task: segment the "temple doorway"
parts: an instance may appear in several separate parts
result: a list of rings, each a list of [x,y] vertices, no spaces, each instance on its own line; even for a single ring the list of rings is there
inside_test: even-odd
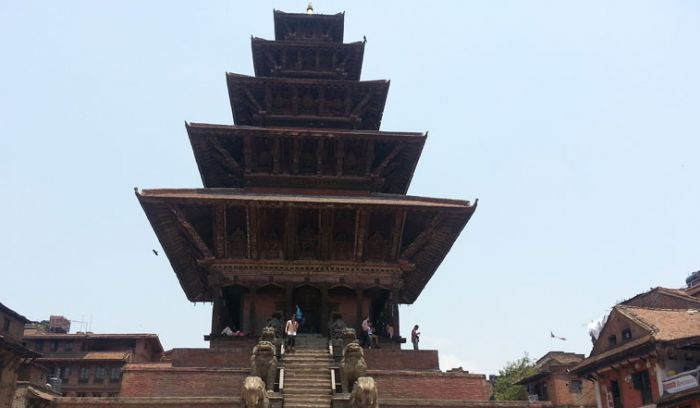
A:
[[[294,311],[297,305],[300,307],[303,313],[303,321],[300,327],[300,333],[320,333],[321,327],[321,293],[319,289],[308,285],[304,285],[294,290],[293,299]]]
[[[243,286],[235,285],[222,288],[223,303],[223,309],[220,314],[219,318],[221,322],[219,330],[220,330],[227,326],[234,331],[246,329],[243,324],[243,297],[249,290]]]

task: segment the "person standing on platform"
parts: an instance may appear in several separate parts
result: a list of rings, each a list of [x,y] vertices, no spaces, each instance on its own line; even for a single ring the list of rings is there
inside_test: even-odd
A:
[[[369,320],[369,316],[366,316],[364,320],[362,321],[361,326],[361,330],[360,343],[361,347],[366,348],[370,346],[371,346],[370,341],[369,333],[370,329]]]
[[[419,345],[418,347],[419,342],[420,332],[418,331],[419,327],[419,325],[414,325],[414,327],[411,333],[411,341],[413,345],[413,350],[419,350]]]
[[[295,338],[297,334],[298,328],[298,324],[293,313],[290,318],[286,323],[285,328],[285,332],[287,336],[287,346],[289,349],[289,351],[294,351],[295,347]]]

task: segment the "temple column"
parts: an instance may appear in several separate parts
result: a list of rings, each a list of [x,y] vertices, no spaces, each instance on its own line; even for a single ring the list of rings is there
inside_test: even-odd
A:
[[[249,315],[249,319],[250,335],[255,336],[256,334],[256,313],[257,291],[257,286],[251,286],[250,291],[250,300]]]
[[[211,334],[219,334],[223,330],[224,326],[224,321],[228,314],[223,296],[219,296],[214,299],[212,307],[212,317]]]
[[[390,295],[391,307],[392,317],[391,315],[392,322],[391,322],[394,327],[394,331],[395,335],[400,335],[400,329],[399,308],[399,304],[398,306],[399,298],[398,289],[394,289]]]
[[[286,302],[287,306],[285,312],[285,316],[283,317],[283,321],[287,321],[291,315],[295,312],[294,305],[293,293],[294,291],[293,285],[290,282],[286,287]]]
[[[329,310],[328,303],[328,288],[325,284],[320,287],[321,297],[321,316],[320,329],[322,334],[327,334],[328,332]]]
[[[362,292],[362,288],[358,285],[355,290],[356,292],[357,314],[357,322],[358,326],[360,325],[364,318],[363,312],[362,299],[363,299]]]

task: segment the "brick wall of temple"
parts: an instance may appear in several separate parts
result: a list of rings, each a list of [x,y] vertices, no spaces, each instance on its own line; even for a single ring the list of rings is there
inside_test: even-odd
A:
[[[52,408],[87,408],[98,407],[121,408],[235,408],[241,406],[239,398],[136,398],[112,398],[108,399],[104,398],[59,398],[53,401]]]
[[[370,370],[439,370],[438,350],[397,350],[381,348],[379,349],[368,349],[364,350],[366,361]]]
[[[167,364],[136,364],[125,366],[122,380],[121,397],[239,397],[244,377],[249,373],[249,369],[171,367]]]
[[[483,375],[460,373],[431,372],[427,371],[368,370],[368,375],[374,377],[382,398],[422,399],[487,401],[491,395],[491,386]]]
[[[234,349],[226,350],[198,349],[173,349],[169,354],[173,367],[217,367],[240,368],[249,368],[252,348],[245,347],[245,350],[238,350]]]

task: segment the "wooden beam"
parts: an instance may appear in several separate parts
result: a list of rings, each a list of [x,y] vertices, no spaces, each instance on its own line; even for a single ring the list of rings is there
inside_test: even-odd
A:
[[[244,92],[244,93],[248,98],[251,103],[258,109],[258,113],[265,113],[265,111],[259,103],[251,92],[246,86],[242,85],[241,87]]]
[[[292,170],[293,174],[299,174],[299,168],[301,152],[301,147],[300,138],[296,137],[292,139]]]
[[[434,234],[436,230],[440,225],[444,219],[444,215],[440,213],[440,214],[435,215],[431,221],[429,226],[421,232],[411,244],[401,253],[400,257],[404,259],[409,259],[413,257],[424,245]]]
[[[333,209],[319,209],[319,251],[321,260],[326,260],[330,259],[331,251],[332,234],[333,224]]]
[[[258,228],[258,207],[250,205],[246,209],[247,216],[246,219],[247,245],[248,258],[254,260],[258,259],[259,255],[259,251]]]
[[[214,255],[196,230],[186,218],[183,212],[175,205],[171,204],[169,208],[171,212],[176,218],[178,228],[198,251],[203,259],[204,260],[214,260]]]
[[[368,230],[368,221],[369,215],[366,210],[358,210],[356,213],[355,243],[354,254],[354,260],[359,261],[364,260],[364,250],[365,248]]]
[[[366,157],[365,168],[364,175],[370,175],[375,155],[375,140],[367,140],[366,145]]]
[[[231,155],[228,150],[223,147],[218,139],[214,137],[211,137],[208,139],[212,147],[218,154],[219,161],[231,172],[234,173],[238,172],[240,169],[240,165]]]
[[[274,138],[273,139],[273,147],[272,151],[273,163],[273,173],[277,175],[280,171],[280,139],[276,137]]]
[[[326,103],[325,98],[325,94],[324,87],[320,87],[319,92],[319,116],[324,116],[325,114],[325,107]]]
[[[283,249],[284,259],[289,260],[293,260],[297,258],[298,225],[298,211],[292,207],[283,208],[284,222],[284,230]]]
[[[397,143],[392,150],[377,167],[372,171],[372,176],[380,176],[381,174],[394,158],[401,152],[404,147],[404,144],[399,144]]]
[[[226,225],[226,208],[224,204],[216,204],[214,208],[213,226],[214,236],[214,250],[217,258],[224,258],[226,255]]]
[[[374,95],[372,91],[367,91],[367,92],[363,99],[356,106],[352,111],[350,115],[351,116],[359,116],[361,112],[365,110],[365,106],[369,103],[371,99]]]
[[[405,222],[406,215],[406,211],[402,210],[395,213],[394,218],[391,234],[391,244],[389,256],[389,260],[393,261],[397,259],[399,250],[401,245],[402,235],[403,230]]]
[[[343,140],[337,140],[336,143],[336,175],[338,176],[342,176],[343,174],[344,156],[345,151],[344,148],[344,144]]]
[[[324,173],[323,170],[323,162],[325,150],[325,144],[324,139],[320,139],[317,141],[316,148],[317,170],[317,175],[321,175]]]
[[[252,173],[252,165],[254,161],[252,144],[252,140],[251,136],[247,135],[243,137],[244,143],[244,155],[245,173]]]

